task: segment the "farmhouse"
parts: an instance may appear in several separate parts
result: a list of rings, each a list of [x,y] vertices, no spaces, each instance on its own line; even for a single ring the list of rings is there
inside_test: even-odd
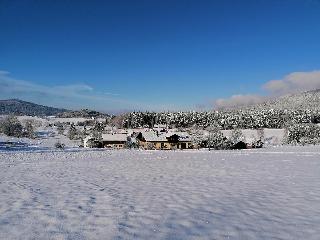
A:
[[[171,149],[171,147],[166,138],[164,134],[160,134],[156,132],[152,131],[148,131],[150,132],[139,132],[136,137],[136,138],[139,142],[140,146],[145,149],[167,149],[167,150]]]
[[[151,130],[140,130],[132,133],[130,137],[128,134],[115,133],[111,134],[102,134],[102,138],[98,140],[92,137],[88,137],[84,139],[84,147],[92,147],[103,148],[120,149],[125,148],[128,143],[136,142],[141,148],[146,149],[168,150],[177,149],[189,149],[193,148],[193,144],[191,138],[188,133],[184,132],[162,132]]]
[[[125,148],[126,142],[127,144],[127,135],[125,134],[102,134],[102,144],[104,148],[108,148],[119,149]]]
[[[125,146],[127,142],[127,135],[125,134],[102,134],[102,138],[101,140],[97,140],[91,137],[88,137],[84,139],[84,147],[92,147],[105,148],[120,149],[125,148]]]
[[[160,133],[156,131],[150,131],[148,132],[142,132],[138,133],[136,137],[139,141],[141,146],[145,149],[170,150],[173,149],[185,149],[192,148],[193,146],[190,136],[186,133],[178,132],[164,133]]]

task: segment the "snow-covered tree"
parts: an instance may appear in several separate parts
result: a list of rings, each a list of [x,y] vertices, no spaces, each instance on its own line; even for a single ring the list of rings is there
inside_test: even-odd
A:
[[[64,133],[64,129],[65,131],[63,124],[59,122],[58,122],[55,124],[57,127],[58,134],[63,135]]]
[[[208,128],[209,133],[207,136],[206,142],[206,146],[211,150],[211,148],[214,149],[229,149],[231,148],[231,144],[229,140],[223,135],[219,128],[215,127],[212,127]]]
[[[193,127],[190,131],[191,138],[193,142],[196,146],[197,148],[204,147],[205,147],[206,141],[206,137],[204,135],[204,131],[195,126],[196,127]]]
[[[13,116],[8,116],[0,122],[0,131],[6,135],[9,136],[17,137],[21,137],[23,134],[23,127],[17,117]]]
[[[62,149],[62,151],[65,147],[65,144],[58,141],[58,143],[57,141],[54,145],[56,149]]]
[[[102,138],[102,134],[104,130],[104,125],[102,123],[98,122],[96,122],[94,126],[91,130],[91,136],[96,140],[100,141]]]
[[[30,120],[28,120],[27,122],[26,120],[25,127],[24,135],[29,138],[35,138],[35,134],[33,124],[34,123]]]
[[[157,124],[164,124],[170,127],[181,127],[183,128],[197,126],[203,129],[216,124],[221,129],[247,128],[251,129],[272,128],[283,128],[286,124],[309,123],[318,121],[320,114],[320,109],[284,109],[280,107],[273,109],[265,108],[261,107],[254,108],[235,110],[199,112],[192,111],[188,112],[162,112],[158,113],[152,112],[133,112],[117,117],[117,118],[122,120],[122,127],[126,127],[130,126],[131,128],[142,127],[152,127],[153,123],[157,122]]]
[[[318,125],[314,124],[295,124],[293,125],[289,125],[286,129],[286,143],[291,144],[303,144],[301,145],[308,144],[319,144],[320,142],[320,128]]]
[[[241,130],[239,129],[233,129],[231,133],[230,142],[231,140],[232,144],[236,144],[240,142],[241,141],[245,141],[244,135],[243,134]]]
[[[73,140],[78,138],[78,132],[74,124],[72,123],[70,126],[68,133],[68,136],[70,140]]]

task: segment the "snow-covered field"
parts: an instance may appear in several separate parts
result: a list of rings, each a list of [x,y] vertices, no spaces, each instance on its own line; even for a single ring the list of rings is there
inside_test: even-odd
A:
[[[87,150],[68,152],[50,151],[0,152],[0,239],[171,239],[298,239],[319,239],[320,233],[320,146],[314,147],[282,147],[254,150],[230,151],[134,151],[127,150],[117,151],[103,150],[99,151]]]

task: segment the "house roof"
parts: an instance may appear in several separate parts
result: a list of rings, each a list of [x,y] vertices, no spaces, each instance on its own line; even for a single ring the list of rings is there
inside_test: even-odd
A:
[[[153,131],[148,131],[150,132],[141,132],[144,139],[148,142],[166,142],[168,141],[167,137],[168,138],[174,135],[178,135],[179,137],[179,141],[191,141],[191,139],[188,133],[182,132],[178,132],[160,133],[157,134],[157,133]]]
[[[150,142],[167,142],[167,139],[165,135],[163,134],[156,135],[158,134],[153,131],[149,131],[151,132],[146,132],[142,133],[142,135],[145,140],[145,141]]]
[[[168,137],[173,136],[171,135],[175,135],[179,136],[179,139],[182,140],[189,140],[191,139],[190,135],[186,132],[169,132],[165,135]]]
[[[119,141],[126,142],[127,140],[127,135],[125,134],[102,134],[102,141]]]

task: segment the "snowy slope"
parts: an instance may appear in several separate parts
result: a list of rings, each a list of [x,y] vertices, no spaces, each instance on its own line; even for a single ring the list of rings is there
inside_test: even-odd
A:
[[[320,239],[320,147],[285,147],[255,150],[235,151],[105,151],[0,153],[0,239],[177,239],[303,239]]]
[[[270,100],[252,107],[252,108],[263,109],[280,109],[301,110],[309,109],[316,110],[320,110],[320,88],[319,90],[315,90],[306,92],[299,93],[286,95],[273,100]]]

